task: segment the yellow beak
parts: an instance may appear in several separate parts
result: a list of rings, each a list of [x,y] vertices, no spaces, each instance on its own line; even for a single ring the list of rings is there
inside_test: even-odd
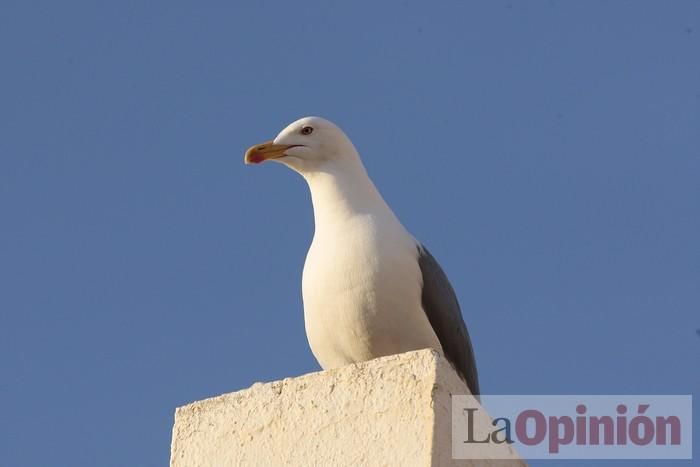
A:
[[[275,159],[285,156],[284,152],[291,147],[294,147],[294,145],[273,144],[273,141],[268,141],[261,144],[258,144],[251,147],[246,151],[244,159],[245,164],[258,164],[268,160]]]

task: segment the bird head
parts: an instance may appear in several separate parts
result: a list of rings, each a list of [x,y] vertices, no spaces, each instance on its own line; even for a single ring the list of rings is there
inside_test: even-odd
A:
[[[304,175],[311,172],[322,170],[323,166],[329,163],[339,163],[359,160],[359,156],[352,143],[342,130],[331,122],[322,118],[310,116],[302,118],[290,124],[285,128],[272,140],[251,146],[245,153],[244,162],[248,164],[258,164],[269,160],[281,163]]]

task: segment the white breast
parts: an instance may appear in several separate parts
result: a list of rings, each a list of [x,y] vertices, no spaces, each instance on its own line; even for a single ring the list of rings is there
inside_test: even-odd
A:
[[[317,229],[305,263],[302,283],[306,332],[312,351],[323,368],[332,368],[391,354],[429,347],[441,351],[440,344],[421,307],[421,275],[417,260],[416,243],[394,216],[380,213],[365,213],[346,216]]]

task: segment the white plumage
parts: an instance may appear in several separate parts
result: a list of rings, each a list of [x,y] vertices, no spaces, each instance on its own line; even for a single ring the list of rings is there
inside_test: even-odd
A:
[[[306,334],[314,355],[325,370],[382,356],[424,348],[432,348],[446,355],[475,393],[479,392],[471,344],[453,291],[442,271],[429,253],[409,234],[383,199],[370,179],[354,146],[344,133],[332,123],[317,117],[306,117],[289,125],[273,141],[251,147],[246,154],[246,163],[257,163],[267,160],[279,161],[301,174],[310,188],[314,212],[315,232],[304,266],[302,285]]]

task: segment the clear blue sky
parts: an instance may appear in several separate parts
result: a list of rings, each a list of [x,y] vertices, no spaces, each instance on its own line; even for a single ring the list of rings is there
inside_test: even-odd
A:
[[[441,261],[456,289],[472,333],[485,394],[651,394],[700,393],[700,137],[700,4],[696,1],[646,1],[304,2],[32,2],[4,0],[0,6],[0,323],[0,463],[9,466],[166,466],[174,408],[191,401],[318,369],[304,336],[299,276],[314,227],[307,188],[300,177],[281,166],[244,167],[241,159],[247,146],[272,137],[291,120],[314,113],[335,121],[354,139],[375,182],[404,223]],[[625,465],[691,465],[634,461]],[[614,465],[603,461],[575,465]]]

